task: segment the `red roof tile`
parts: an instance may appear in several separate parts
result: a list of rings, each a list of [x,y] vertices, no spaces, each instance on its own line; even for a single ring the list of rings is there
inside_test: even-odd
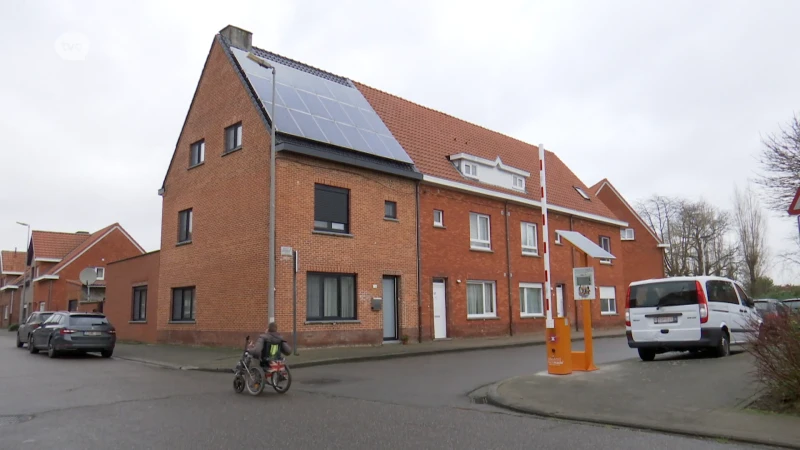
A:
[[[118,223],[115,223],[106,227],[91,234],[81,243],[64,256],[60,262],[51,268],[48,272],[49,274],[53,274],[60,270],[67,265],[82,252],[99,240],[103,238],[108,232],[115,228],[119,228],[124,234],[130,238],[132,242],[144,252],[139,245],[124,230]]]
[[[482,188],[527,198],[536,201],[541,201],[539,177],[539,152],[538,147],[422,106],[356,82],[356,85],[423,174]],[[546,165],[548,184],[548,203],[555,205],[616,220],[616,216],[600,201],[591,194],[592,200],[586,200],[573,188],[577,186],[589,193],[589,189],[554,153],[546,151]],[[531,173],[526,184],[526,193],[482,183],[465,178],[450,161],[448,156],[463,153],[494,161],[499,157],[504,164]]]
[[[69,252],[89,238],[89,234],[68,233],[34,230],[31,237],[33,244],[33,254],[35,258],[48,258],[63,259]]]
[[[25,262],[26,252],[14,251],[5,251],[0,252],[0,272],[14,272],[23,273],[25,266]]]

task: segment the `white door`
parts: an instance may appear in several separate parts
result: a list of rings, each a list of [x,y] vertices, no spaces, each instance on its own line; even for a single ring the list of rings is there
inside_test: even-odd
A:
[[[434,327],[434,338],[437,339],[446,338],[447,336],[446,308],[445,293],[446,295],[445,284],[443,281],[435,281],[433,284],[433,291]]]
[[[557,313],[557,317],[564,317],[564,287],[563,283],[556,286]]]

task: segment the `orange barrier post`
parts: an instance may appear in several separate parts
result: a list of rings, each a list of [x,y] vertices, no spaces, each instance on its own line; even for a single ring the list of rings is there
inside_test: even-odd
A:
[[[567,375],[572,373],[573,369],[573,354],[571,349],[570,325],[567,318],[564,317],[554,318],[554,328],[546,329],[546,337],[547,341],[546,346],[547,351],[548,373],[554,375]]]
[[[575,371],[593,371],[597,370],[593,360],[592,322],[592,305],[590,300],[584,300],[580,302],[583,310],[584,344],[585,351],[572,351],[572,369]],[[588,256],[584,253],[583,257],[585,266],[589,267]]]

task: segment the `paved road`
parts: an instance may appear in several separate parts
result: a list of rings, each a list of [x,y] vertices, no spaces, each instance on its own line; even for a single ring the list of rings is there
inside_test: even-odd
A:
[[[89,357],[67,357],[54,360],[13,348],[12,338],[0,333],[0,449],[205,449],[266,447],[294,449],[372,449],[381,448],[404,449],[518,449],[540,448],[607,449],[724,449],[749,448],[711,441],[540,419],[509,413],[469,401],[465,394],[483,385],[514,375],[543,370],[543,347],[520,348],[300,369],[295,371],[295,385],[285,397],[270,392],[258,398],[232,393],[231,375],[167,370],[130,362]],[[624,359],[634,356],[621,339],[597,341],[598,362]]]

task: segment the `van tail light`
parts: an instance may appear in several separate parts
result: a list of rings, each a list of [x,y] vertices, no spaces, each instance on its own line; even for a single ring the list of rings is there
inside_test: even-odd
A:
[[[625,311],[625,322],[626,326],[631,326],[630,313],[630,300],[631,290],[630,285],[627,290],[626,298]]]
[[[707,299],[701,282],[696,281],[696,288],[699,307],[700,319],[701,324],[708,322],[709,316],[709,307]]]
[[[74,333],[75,331],[70,329],[64,328],[63,328],[58,332],[62,335],[65,335]]]

